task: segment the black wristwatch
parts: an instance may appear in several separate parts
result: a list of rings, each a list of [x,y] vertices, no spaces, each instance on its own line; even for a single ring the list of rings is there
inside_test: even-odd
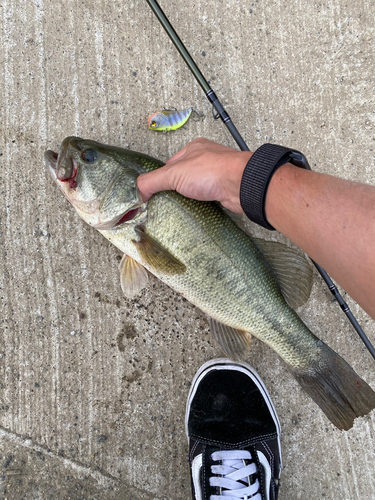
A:
[[[254,222],[270,230],[275,230],[268,222],[265,215],[265,199],[269,183],[276,170],[285,163],[290,163],[296,166],[310,170],[307,160],[303,154],[296,150],[277,145],[266,143],[256,150],[246,165],[241,182],[240,191],[240,203],[246,215]]]

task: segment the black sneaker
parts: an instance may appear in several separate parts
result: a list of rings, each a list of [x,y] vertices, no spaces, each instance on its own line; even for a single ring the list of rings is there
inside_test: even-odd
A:
[[[257,373],[248,364],[235,362],[228,359],[216,359],[205,363],[195,375],[188,397],[185,422],[187,435],[189,440],[189,458],[191,470],[193,500],[277,500],[281,467],[280,425],[276,412],[266,388]]]

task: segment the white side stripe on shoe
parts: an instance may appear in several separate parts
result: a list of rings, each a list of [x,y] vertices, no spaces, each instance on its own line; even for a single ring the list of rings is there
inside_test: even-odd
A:
[[[202,500],[202,491],[200,479],[201,470],[203,462],[203,458],[202,454],[200,454],[195,457],[192,463],[192,476],[195,494],[195,500]]]
[[[263,467],[265,472],[265,500],[269,500],[271,477],[271,469],[268,461],[264,454],[260,451],[255,452],[257,453],[259,461]]]

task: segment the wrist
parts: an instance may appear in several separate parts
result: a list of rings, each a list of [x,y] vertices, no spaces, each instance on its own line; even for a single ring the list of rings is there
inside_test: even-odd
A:
[[[236,151],[234,154],[232,153],[228,156],[225,162],[225,169],[220,174],[220,179],[222,183],[223,198],[219,200],[224,207],[235,213],[244,213],[243,209],[240,202],[240,188],[244,170],[253,153],[248,151]]]
[[[286,203],[291,204],[293,193],[297,192],[296,183],[296,176],[301,173],[301,169],[289,163],[286,163],[277,169],[270,181],[265,199],[265,214],[268,221],[274,228],[281,232],[282,219],[285,217],[284,212],[284,207]]]

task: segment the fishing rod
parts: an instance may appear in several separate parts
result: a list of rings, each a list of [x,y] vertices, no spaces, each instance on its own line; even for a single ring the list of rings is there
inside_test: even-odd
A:
[[[248,147],[214,92],[186,48],[162,10],[156,0],[146,0],[178,51],[193,74],[211,104],[217,112],[215,119],[220,118],[227,128],[240,149],[243,151],[251,151]],[[327,285],[330,291],[347,317],[374,359],[375,359],[375,350],[367,336],[365,334],[335,285],[325,270],[312,260],[312,262]],[[306,169],[311,170],[306,158],[301,154],[297,161]]]

